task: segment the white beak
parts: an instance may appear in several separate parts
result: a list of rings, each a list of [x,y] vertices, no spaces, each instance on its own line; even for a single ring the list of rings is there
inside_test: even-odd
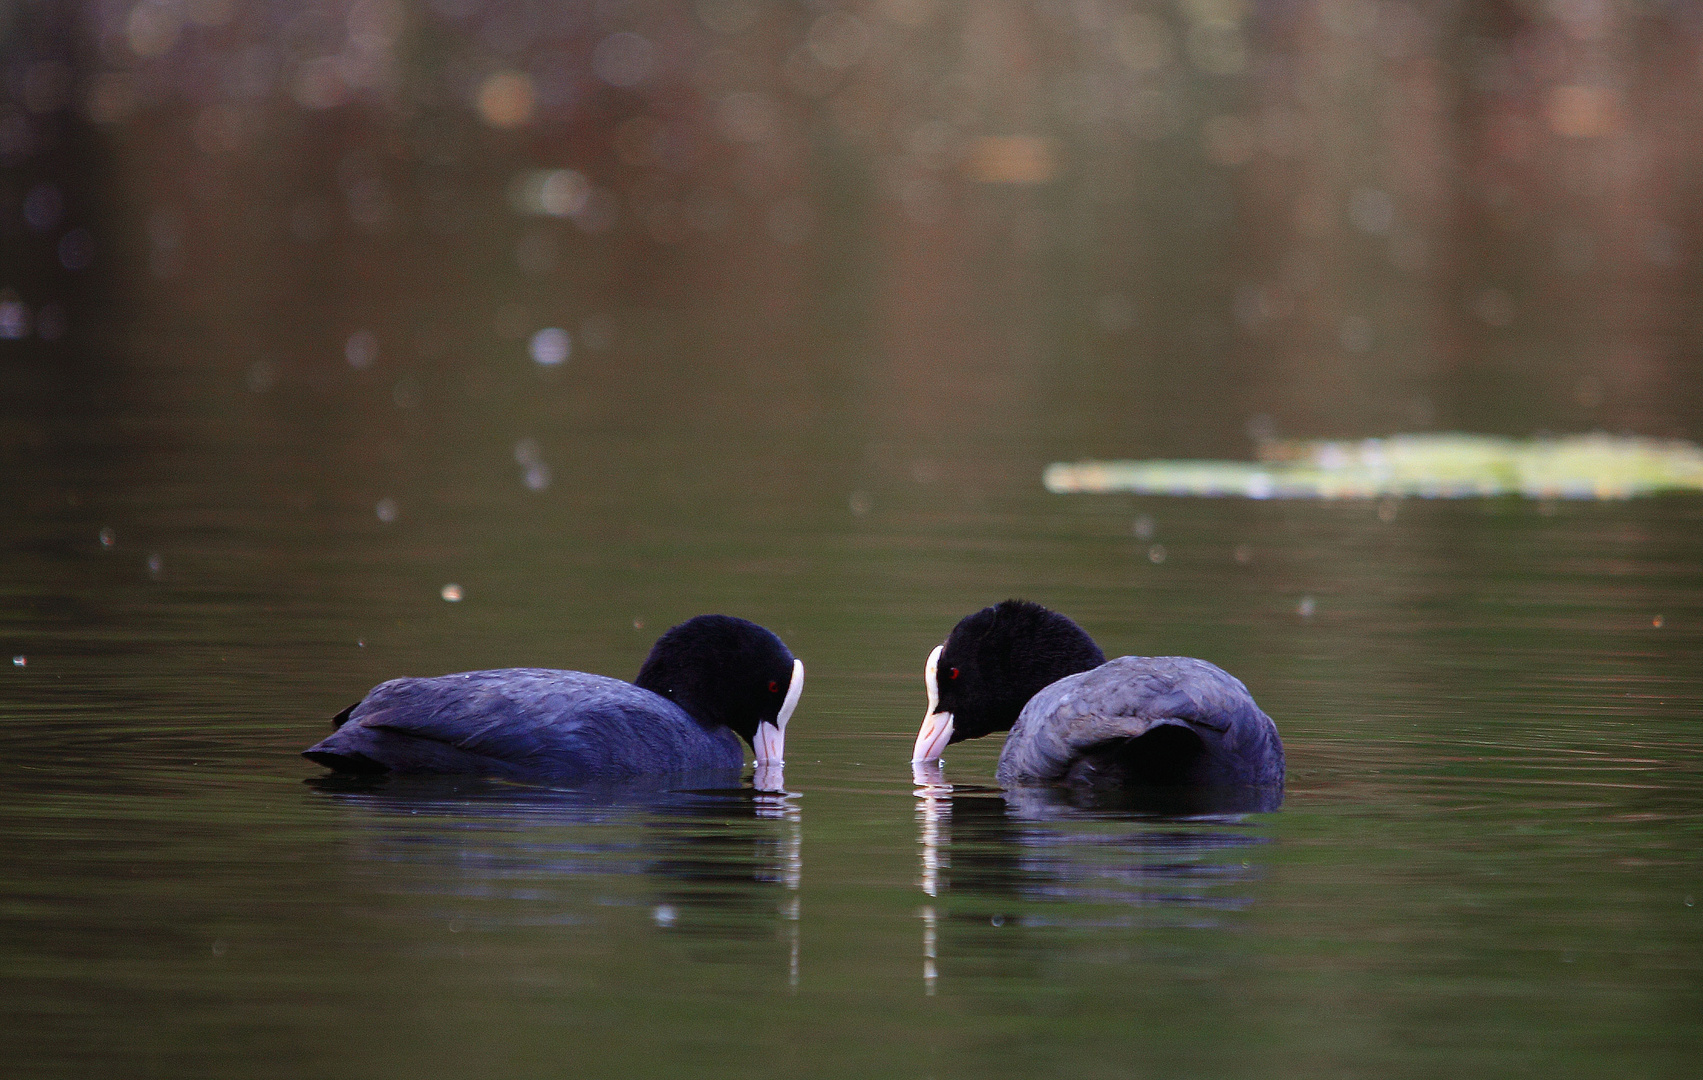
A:
[[[927,714],[916,741],[913,753],[913,762],[926,762],[938,760],[945,747],[950,743],[953,727],[953,717],[951,713],[938,711],[939,698],[937,669],[944,647],[943,643],[932,651],[925,666],[925,683],[928,701]]]
[[[785,728],[801,697],[804,680],[804,668],[800,660],[795,659],[793,672],[786,696],[774,722],[764,721],[759,724],[753,743],[756,766],[778,766],[783,764]]]

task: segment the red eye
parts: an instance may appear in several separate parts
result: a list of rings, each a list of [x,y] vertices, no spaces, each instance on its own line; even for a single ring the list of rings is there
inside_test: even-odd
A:
[[[779,689],[777,681],[771,680],[768,685],[769,692],[774,693],[778,692]]]
[[[959,676],[959,669],[952,667],[949,672],[949,679],[956,680]]]

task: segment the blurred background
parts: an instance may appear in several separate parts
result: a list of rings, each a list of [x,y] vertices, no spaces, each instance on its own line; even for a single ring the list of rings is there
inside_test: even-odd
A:
[[[1698,284],[1703,190],[1703,7],[1675,2],[1312,0],[781,2],[777,0],[149,0],[13,1],[0,13],[0,338],[8,384],[73,397],[169,390],[175,406],[263,425],[357,427],[372,461],[320,461],[330,485],[365,483],[409,430],[463,425],[504,445],[573,425],[711,430],[724,439],[806,443],[852,478],[846,488],[1032,466],[1048,456],[1248,456],[1251,436],[1356,436],[1436,429],[1521,434],[1594,430],[1697,438],[1703,330]],[[515,410],[537,410],[529,434],[499,430]]]

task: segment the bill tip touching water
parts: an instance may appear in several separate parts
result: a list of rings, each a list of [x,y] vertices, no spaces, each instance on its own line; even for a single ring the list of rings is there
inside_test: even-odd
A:
[[[1005,787],[1053,784],[1091,788],[1258,788],[1281,791],[1285,770],[1283,747],[1274,722],[1260,710],[1242,683],[1211,663],[1187,657],[1122,657],[1108,661],[1093,639],[1069,618],[1033,603],[1011,599],[966,616],[930,654],[924,672],[928,710],[913,749],[913,768],[937,777],[940,754],[952,743],[1009,730],[996,775]]]
[[[337,731],[302,753],[312,760],[344,773],[433,773],[474,774],[559,783],[619,783],[681,775],[737,772],[745,763],[741,739],[753,749],[758,783],[776,782],[784,757],[786,727],[802,695],[805,668],[777,636],[756,623],[725,615],[701,615],[674,627],[658,638],[633,683],[577,671],[513,668],[390,680],[336,717]]]

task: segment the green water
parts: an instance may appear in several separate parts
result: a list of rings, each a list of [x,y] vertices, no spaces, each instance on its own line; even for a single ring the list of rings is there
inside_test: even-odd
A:
[[[11,1075],[314,1076],[658,1076],[1689,1075],[1702,1046],[1703,502],[1684,496],[1611,504],[1482,502],[1338,504],[1047,496],[1020,448],[977,475],[974,463],[884,479],[801,439],[785,454],[729,433],[562,431],[540,451],[555,471],[547,491],[527,491],[503,443],[460,444],[428,425],[398,438],[397,519],[384,524],[357,482],[366,435],[331,425],[231,423],[160,369],[134,399],[61,399],[15,372],[12,455],[0,636],[12,656],[0,680],[3,1056]],[[629,678],[660,628],[700,610],[729,610],[772,626],[809,665],[808,688],[788,735],[787,797],[701,794],[623,805],[503,785],[396,783],[342,790],[297,756],[335,712],[382,678],[502,665],[565,665]],[[956,746],[945,765],[952,795],[919,798],[905,761],[923,710],[921,663],[960,614],[1017,593],[1077,616],[1110,653],[1202,655],[1241,676],[1284,733],[1291,771],[1281,812],[1222,820],[1162,820],[1005,800],[991,785],[997,739]],[[506,398],[524,421],[533,391]]]

